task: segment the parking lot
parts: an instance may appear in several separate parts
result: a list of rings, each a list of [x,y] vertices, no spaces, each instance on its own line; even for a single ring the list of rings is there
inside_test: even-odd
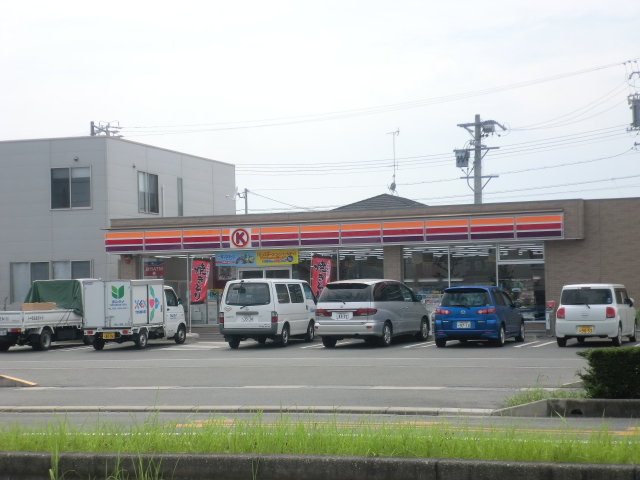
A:
[[[431,335],[427,342],[417,342],[411,337],[395,338],[390,348],[376,347],[358,340],[341,340],[334,349],[324,348],[319,338],[310,344],[293,338],[288,348],[269,341],[264,346],[252,341],[243,342],[237,350],[230,349],[220,335],[208,334],[179,346],[172,342],[151,341],[146,349],[140,351],[130,343],[121,344],[109,343],[102,352],[78,343],[62,343],[45,352],[36,352],[28,347],[15,347],[2,355],[1,373],[36,383],[34,388],[0,388],[0,404],[7,406],[176,406],[191,405],[404,407],[473,408],[500,408],[505,397],[515,394],[518,389],[537,385],[552,388],[578,381],[575,372],[587,364],[575,352],[590,347],[612,348],[610,341],[590,339],[583,344],[570,341],[566,348],[558,348],[555,339],[543,334],[529,334],[523,344],[510,340],[500,349],[481,342],[452,342],[445,348],[437,348]]]

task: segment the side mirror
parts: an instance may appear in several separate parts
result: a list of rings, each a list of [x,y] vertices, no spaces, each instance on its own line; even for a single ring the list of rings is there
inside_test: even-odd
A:
[[[633,307],[634,303],[633,299],[628,297],[627,302],[630,307]]]
[[[177,298],[177,302],[179,306],[180,305],[182,304],[182,300],[181,298]]]

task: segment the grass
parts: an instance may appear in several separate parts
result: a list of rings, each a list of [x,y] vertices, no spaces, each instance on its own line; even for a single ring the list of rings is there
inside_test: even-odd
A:
[[[503,402],[505,407],[510,407],[524,404],[540,400],[552,398],[587,398],[586,394],[583,389],[569,388],[565,388],[551,389],[539,386],[523,389],[522,390],[510,397],[505,398]]]
[[[365,417],[353,421],[317,420],[310,415],[295,419],[283,414],[275,421],[267,422],[259,413],[250,419],[226,419],[213,417],[204,421],[187,421],[163,424],[153,415],[144,422],[127,426],[105,423],[94,427],[86,425],[75,426],[63,419],[41,426],[26,427],[15,425],[0,427],[0,444],[5,451],[52,451],[52,458],[63,452],[109,452],[152,453],[162,456],[161,452],[176,453],[310,454],[317,455],[349,455],[379,457],[414,457],[588,463],[611,463],[640,464],[640,431],[609,432],[605,426],[593,431],[575,431],[569,429],[551,432],[539,431],[522,427],[494,427],[454,426],[444,422],[407,421],[400,423]]]

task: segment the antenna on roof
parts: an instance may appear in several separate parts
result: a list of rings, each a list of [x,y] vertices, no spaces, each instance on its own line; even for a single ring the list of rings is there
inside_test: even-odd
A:
[[[399,128],[395,131],[387,133],[393,135],[393,179],[392,183],[388,187],[392,195],[397,195],[396,186],[396,169],[397,165],[396,163],[395,144],[395,140],[396,136],[398,136],[400,132]]]

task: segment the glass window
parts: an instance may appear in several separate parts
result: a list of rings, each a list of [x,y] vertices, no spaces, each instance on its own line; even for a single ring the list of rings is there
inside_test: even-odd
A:
[[[31,284],[30,277],[30,269],[28,261],[21,263],[11,263],[10,269],[11,279],[11,302],[22,302],[26,297]]]
[[[89,278],[92,276],[91,271],[91,261],[71,261],[71,271],[72,279]]]
[[[91,172],[90,167],[51,168],[51,209],[87,208],[91,206],[91,189],[90,180]]]
[[[319,302],[342,302],[346,303],[355,302],[366,302],[371,301],[371,290],[370,285],[361,283],[341,283],[339,284],[328,284],[323,290],[320,297]]]
[[[286,304],[284,303],[290,303],[290,300],[287,288],[288,287],[284,284],[275,284],[275,287],[278,303]]]
[[[37,280],[49,280],[50,276],[49,275],[49,262],[33,262],[30,264],[31,282]]]
[[[475,285],[491,286],[496,285],[496,248],[492,245],[471,245],[467,246],[451,247],[450,251],[451,257],[451,286],[462,285],[460,286]]]
[[[533,243],[513,244],[503,244],[499,246],[499,251],[500,261],[517,261],[526,262],[529,260],[544,260],[544,248],[543,243],[531,242]]]
[[[509,295],[503,292],[501,292],[501,294],[504,298],[504,299],[506,306],[513,307],[514,307],[514,304],[512,300]]]
[[[561,296],[561,304],[566,305],[595,305],[600,304],[604,305],[613,303],[612,293],[610,289],[603,289],[597,288],[593,289],[589,288],[580,288],[578,289],[564,289]]]
[[[158,176],[156,175],[144,172],[138,172],[138,188],[139,208],[139,212],[144,213],[159,213],[158,186]]]
[[[388,301],[388,297],[386,287],[383,281],[374,286],[373,293],[373,300],[376,302],[384,301]]]
[[[344,249],[339,249],[339,279],[342,280],[384,278],[383,263],[383,248],[371,248],[367,249],[348,250]]]
[[[505,300],[501,293],[497,291],[494,291],[493,294],[494,300],[497,306],[506,306]]]
[[[493,306],[492,301],[488,292],[483,289],[472,289],[474,288],[462,289],[448,290],[444,292],[441,304],[444,307],[470,307]]]
[[[441,294],[449,285],[449,249],[447,245],[440,247],[418,248],[409,248],[405,247],[403,251],[404,261],[404,284],[411,288],[416,293],[424,297],[431,296],[439,298]]]
[[[288,268],[286,269],[265,270],[265,278],[284,279],[291,278],[290,272]]]
[[[91,261],[53,261],[53,279],[70,279],[91,278]]]
[[[291,302],[294,303],[304,303],[305,301],[304,296],[302,292],[301,286],[298,284],[288,284],[289,293],[290,293]]]
[[[72,279],[71,272],[71,262],[67,261],[53,261],[53,279]]]
[[[306,284],[303,284],[303,287],[305,298],[311,300],[315,300],[313,294],[310,287]]]
[[[513,264],[499,265],[498,270],[499,286],[515,301],[520,303],[520,310],[525,320],[529,321],[536,320],[545,320],[545,265],[541,263],[528,264]]]
[[[166,305],[171,307],[180,305],[174,291],[172,290],[164,290],[166,299]]]
[[[405,301],[401,290],[399,284],[393,283],[387,283],[386,288],[388,297],[388,301]]]
[[[267,283],[235,283],[228,290],[226,299],[226,303],[230,305],[240,305],[244,306],[255,305],[265,305],[270,303],[269,287]]]
[[[414,296],[412,292],[405,286],[400,284],[398,285],[400,289],[405,302],[412,302],[417,301]]]

